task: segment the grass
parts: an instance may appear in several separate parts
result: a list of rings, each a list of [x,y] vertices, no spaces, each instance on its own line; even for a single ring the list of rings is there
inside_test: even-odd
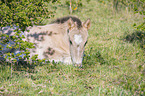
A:
[[[92,0],[88,3],[83,1],[84,6],[80,9],[76,10],[72,15],[76,15],[84,22],[87,18],[91,18],[91,27],[89,33],[88,43],[85,50],[85,55],[82,68],[78,68],[70,65],[57,64],[53,64],[49,63],[50,64],[22,65],[13,65],[13,75],[11,78],[11,67],[7,64],[0,64],[0,94],[3,95],[30,95],[35,96],[33,95],[43,96],[41,95],[48,96],[62,95],[85,96],[104,96],[102,95],[109,96],[141,96],[145,95],[145,63],[144,36],[144,32],[140,32],[134,29],[132,24],[136,23],[139,24],[144,21],[142,16],[138,14],[135,14],[131,11],[127,12],[126,10],[121,10],[117,13],[114,13],[109,2],[108,4],[100,3],[95,0]],[[69,11],[62,1],[63,5],[57,6],[55,18],[65,16],[69,14]]]

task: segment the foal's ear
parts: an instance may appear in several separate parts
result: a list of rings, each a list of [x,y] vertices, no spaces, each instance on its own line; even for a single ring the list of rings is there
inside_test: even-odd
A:
[[[90,19],[88,19],[83,23],[83,27],[87,28],[87,31],[90,27],[90,22],[91,24]]]
[[[67,21],[69,29],[70,30],[75,27],[75,23],[71,18]]]

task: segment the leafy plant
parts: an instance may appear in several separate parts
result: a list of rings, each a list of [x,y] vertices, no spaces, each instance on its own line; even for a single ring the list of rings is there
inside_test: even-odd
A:
[[[23,54],[26,54],[22,57],[24,57],[24,59],[29,60],[29,48],[34,48],[33,44],[22,40],[24,38],[25,38],[23,34],[24,31],[28,31],[27,28],[27,27],[35,25],[41,24],[41,22],[45,19],[46,19],[50,18],[54,16],[52,11],[49,9],[48,11],[48,3],[50,2],[54,3],[58,1],[56,0],[1,0],[0,3],[0,30],[1,28],[0,37],[0,43],[4,45],[7,44],[8,46],[6,46],[7,49],[18,49],[23,51],[17,54],[11,53],[5,53],[5,59],[8,59],[11,63],[12,61],[15,63],[17,61],[16,58]],[[9,34],[3,34],[3,27],[7,27],[5,26],[10,26],[10,28],[12,28],[14,32],[14,35]],[[0,48],[2,51],[4,47],[2,46],[0,46]],[[10,44],[8,43],[13,42],[15,43],[13,44],[11,44],[11,46],[9,46]],[[36,55],[34,59],[34,56],[32,59],[36,60],[37,56]],[[3,52],[2,55],[4,55]],[[17,58],[20,59],[22,58]]]

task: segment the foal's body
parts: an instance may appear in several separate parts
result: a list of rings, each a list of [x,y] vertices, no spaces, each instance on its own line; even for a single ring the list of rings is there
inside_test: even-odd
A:
[[[34,43],[35,47],[36,47],[35,49],[31,49],[30,52],[30,57],[36,54],[38,54],[38,59],[48,59],[52,61],[53,60],[57,62],[59,61],[65,63],[71,64],[72,63],[71,60],[69,45],[69,40],[67,39],[69,39],[67,35],[67,24],[51,24],[49,25],[33,27],[31,28],[29,33],[26,33],[26,40],[28,40],[30,42]]]
[[[88,30],[90,26],[90,20],[89,18],[86,22],[82,23],[78,18],[69,16],[70,17],[66,17],[58,19],[51,24],[50,24],[43,26],[35,26],[28,29],[31,31],[27,32],[24,32],[25,36],[24,42],[25,41],[26,41],[34,43],[35,48],[31,49],[30,50],[30,57],[34,56],[34,55],[38,54],[38,59],[49,59],[50,61],[54,60],[56,62],[60,62],[58,61],[68,64],[74,64],[81,65],[82,67],[83,54],[85,45],[87,41],[88,34]],[[8,34],[12,35],[15,33],[11,31],[10,30],[10,29],[6,30],[2,30],[4,34]],[[10,52],[12,50],[7,50],[6,48],[6,50]],[[5,54],[4,50],[1,51]]]

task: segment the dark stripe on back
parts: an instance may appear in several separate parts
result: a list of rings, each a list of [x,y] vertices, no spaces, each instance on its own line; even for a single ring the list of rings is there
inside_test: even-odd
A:
[[[69,20],[70,18],[75,22],[77,23],[77,27],[80,28],[82,27],[82,23],[81,20],[76,17],[68,16],[66,17],[59,18],[54,21],[50,22],[53,23],[55,23],[62,24]]]

